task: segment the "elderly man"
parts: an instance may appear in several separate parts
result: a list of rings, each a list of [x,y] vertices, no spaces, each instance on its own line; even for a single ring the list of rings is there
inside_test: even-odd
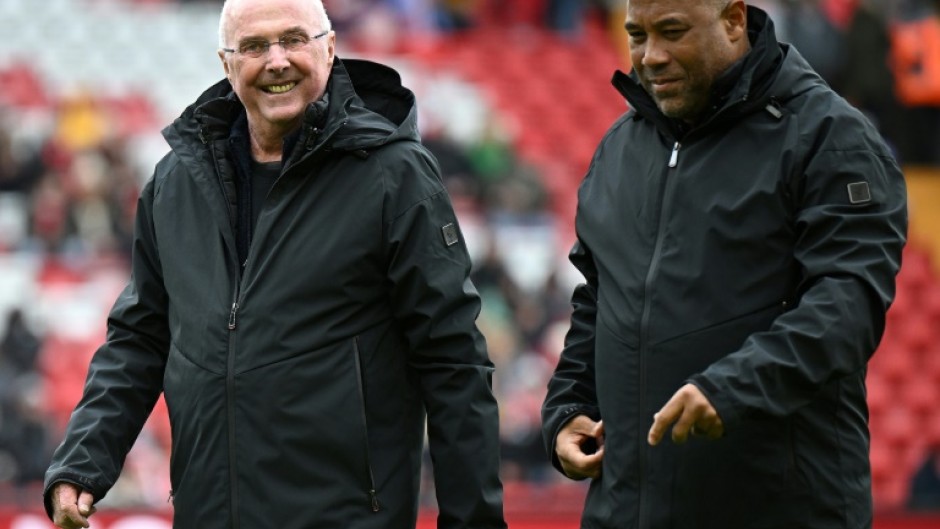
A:
[[[176,528],[413,528],[416,524],[419,477],[426,421],[442,528],[504,528],[498,470],[497,407],[491,392],[492,367],[475,322],[481,304],[468,276],[471,263],[435,161],[421,145],[416,130],[415,99],[393,70],[370,62],[340,60],[334,56],[335,36],[320,0],[228,0],[221,13],[219,54],[227,78],[207,91],[163,132],[172,150],[158,165],[139,200],[131,279],[110,313],[108,339],[92,359],[85,390],[46,476],[46,507],[59,528],[82,527],[118,476],[125,457],[162,390],[168,404],[173,442],[170,471]]]
[[[794,48],[777,42],[770,18],[739,0],[629,0],[626,21],[634,70],[629,76],[618,72],[613,81],[632,107],[603,138],[578,195],[577,240],[570,256],[587,281],[574,291],[572,324],[543,407],[545,441],[555,466],[572,479],[592,478],[581,527],[594,529],[864,528],[872,525],[865,377],[866,365],[882,335],[906,232],[906,198],[901,171],[870,123],[827,87]]]

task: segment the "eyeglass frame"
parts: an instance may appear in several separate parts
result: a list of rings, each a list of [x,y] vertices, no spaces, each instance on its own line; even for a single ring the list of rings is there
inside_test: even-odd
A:
[[[252,58],[259,58],[265,56],[275,44],[280,45],[285,52],[289,51],[285,45],[284,40],[292,35],[287,35],[281,37],[275,41],[264,41],[264,48],[260,54],[254,57],[236,48],[219,48],[223,52],[243,55]],[[333,30],[327,29],[311,37],[310,37],[306,44],[323,37],[329,34]]]

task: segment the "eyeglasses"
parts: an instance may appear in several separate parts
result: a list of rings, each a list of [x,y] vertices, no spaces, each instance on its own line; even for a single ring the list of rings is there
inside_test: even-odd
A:
[[[237,49],[231,48],[221,48],[222,52],[233,53],[238,53],[247,57],[254,58],[258,58],[268,53],[272,45],[277,44],[286,52],[291,52],[298,51],[308,45],[311,41],[326,36],[331,30],[323,30],[325,31],[311,37],[301,34],[286,35],[273,42],[269,42],[264,40],[248,40],[241,43]]]

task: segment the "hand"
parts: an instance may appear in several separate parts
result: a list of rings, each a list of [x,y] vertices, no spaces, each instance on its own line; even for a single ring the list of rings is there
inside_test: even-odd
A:
[[[71,483],[59,482],[53,486],[51,493],[51,502],[53,510],[53,522],[57,527],[65,529],[89,528],[88,518],[98,510],[93,505],[94,499],[92,494]]]
[[[679,444],[684,443],[690,434],[695,435],[702,435],[710,439],[717,439],[723,435],[723,424],[721,419],[714,408],[699,388],[692,384],[687,384],[678,390],[654,417],[654,422],[648,434],[648,443],[652,446],[658,445],[667,429],[674,424],[671,435],[673,442]]]
[[[603,458],[604,430],[603,421],[595,422],[585,415],[579,415],[565,425],[559,432],[556,439],[555,451],[561,464],[562,469],[567,476],[573,479],[598,478],[601,473],[601,463]],[[592,440],[596,443],[597,449],[593,454],[584,453],[584,445]]]

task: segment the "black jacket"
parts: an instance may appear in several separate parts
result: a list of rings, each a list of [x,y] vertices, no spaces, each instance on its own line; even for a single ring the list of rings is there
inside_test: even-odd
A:
[[[573,294],[572,324],[543,408],[545,442],[556,464],[554,441],[559,429],[577,413],[604,419],[606,434],[602,476],[591,484],[581,526],[587,528],[722,528],[870,528],[872,516],[865,379],[866,365],[881,337],[906,234],[906,197],[902,174],[875,130],[860,114],[829,89],[792,47],[778,44],[766,14],[749,7],[748,26],[753,49],[736,67],[728,85],[715,95],[716,107],[702,124],[685,132],[661,113],[635,79],[618,72],[614,80],[633,108],[613,125],[600,144],[579,194],[576,243],[569,257],[587,279]],[[695,438],[680,446],[667,439],[655,448],[645,442],[654,415],[686,381],[699,386],[725,423],[725,436],[716,442]]]
[[[174,443],[170,468],[176,527],[190,529],[408,528],[415,526],[425,415],[440,509],[440,528],[503,528],[501,493],[498,475],[497,407],[491,391],[492,366],[475,323],[481,304],[469,278],[470,262],[435,161],[418,141],[414,96],[391,69],[370,62],[336,60],[326,97],[308,107],[302,129],[259,215],[243,272],[236,257],[235,171],[229,146],[231,125],[244,110],[225,80],[209,90],[163,133],[173,150],[158,164],[139,201],[131,280],[111,311],[107,342],[95,353],[82,397],[46,477],[46,487],[61,479],[79,484],[101,499],[115,482],[127,453],[162,389],[168,405]]]

